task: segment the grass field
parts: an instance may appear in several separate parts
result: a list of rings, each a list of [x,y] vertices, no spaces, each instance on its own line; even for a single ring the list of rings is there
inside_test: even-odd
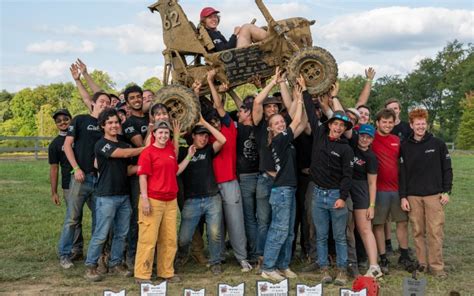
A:
[[[46,161],[17,161],[5,160],[0,163],[0,294],[56,295],[60,294],[101,295],[106,288],[116,291],[126,288],[128,295],[139,295],[139,288],[132,279],[109,277],[98,283],[90,283],[83,278],[85,267],[78,261],[74,269],[65,271],[59,267],[56,253],[56,249],[65,210],[64,203],[60,207],[54,206],[50,200],[48,176],[48,166]],[[474,295],[474,258],[473,254],[474,234],[473,204],[474,200],[474,156],[464,155],[455,155],[453,159],[455,182],[451,202],[446,208],[445,249],[445,260],[449,277],[446,281],[438,281],[427,275],[428,290],[426,295],[447,295],[454,290],[464,295]],[[206,288],[207,295],[216,295],[217,283],[224,282],[235,285],[241,282],[246,282],[246,295],[255,295],[255,284],[261,278],[253,274],[242,274],[237,266],[229,259],[221,276],[214,276],[204,267],[189,262],[181,276],[184,280],[181,284],[168,284],[168,295],[182,295],[182,289],[186,287],[195,289]],[[402,295],[402,280],[408,273],[393,269],[392,273],[381,282],[381,295]],[[298,282],[314,286],[319,280],[319,273],[299,273],[302,263],[294,263],[291,268],[299,274],[299,279],[290,281],[290,295],[296,295],[295,287]],[[90,237],[90,213],[86,209],[85,234],[85,241],[88,242]],[[339,289],[331,284],[325,288],[325,295],[338,295]],[[391,261],[396,262],[397,257],[392,257]]]

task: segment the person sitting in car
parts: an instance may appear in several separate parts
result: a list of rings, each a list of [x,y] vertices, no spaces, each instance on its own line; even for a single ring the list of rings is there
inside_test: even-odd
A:
[[[228,41],[217,29],[220,22],[219,11],[211,7],[206,7],[201,10],[200,17],[200,23],[207,31],[215,46],[214,51],[221,51],[233,48],[239,48],[247,46],[254,42],[258,42],[266,38],[268,34],[265,30],[252,24],[245,24],[242,26],[238,26],[234,28],[234,32]]]

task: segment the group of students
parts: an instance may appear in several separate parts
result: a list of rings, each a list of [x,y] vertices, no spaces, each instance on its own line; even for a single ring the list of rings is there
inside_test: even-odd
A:
[[[386,225],[396,221],[400,253],[399,263],[406,269],[415,268],[446,278],[442,254],[444,215],[443,206],[448,203],[452,184],[452,171],[449,153],[444,142],[428,132],[428,112],[418,108],[409,113],[410,124],[399,120],[400,103],[392,98],[375,116],[376,128],[370,124],[370,110],[366,105],[375,72],[370,67],[366,72],[367,79],[356,108],[344,109],[337,98],[338,84],[334,85],[329,94],[314,99],[308,92],[303,77],[293,81],[291,90],[284,76],[277,67],[275,76],[255,95],[242,100],[230,91],[238,109],[237,114],[227,113],[215,79],[215,71],[208,71],[207,79],[212,98],[200,97],[202,114],[192,131],[182,139],[180,124],[171,118],[166,106],[159,103],[152,105],[153,93],[132,85],[123,92],[125,104],[98,89],[90,77],[84,64],[79,59],[70,69],[90,113],[72,118],[67,110],[60,109],[52,115],[61,134],[50,144],[51,186],[53,203],[61,203],[57,192],[59,164],[62,172],[62,186],[67,209],[58,247],[61,267],[68,269],[83,256],[82,217],[85,203],[92,211],[92,235],[85,262],[87,279],[97,281],[103,279],[105,273],[134,276],[138,283],[151,281],[155,261],[157,277],[172,282],[181,281],[175,270],[183,266],[191,255],[198,263],[207,264],[213,274],[220,274],[226,250],[226,236],[243,273],[255,268],[262,277],[275,281],[298,276],[289,266],[295,254],[297,231],[301,229],[300,239],[302,255],[311,261],[304,271],[320,269],[323,283],[346,284],[348,269],[354,275],[358,273],[357,264],[366,255],[369,263],[366,276],[379,277],[388,273],[389,262],[386,253]],[[408,248],[408,218],[412,225],[417,261],[411,259]],[[331,245],[336,251],[336,276],[330,271]],[[202,235],[206,226],[209,257],[204,256]],[[80,79],[81,74],[96,93],[90,97]],[[192,85],[199,98],[200,82]],[[355,228],[363,244],[356,244]],[[276,86],[281,92],[269,95]],[[177,228],[178,211],[180,215],[179,232]],[[121,114],[128,114],[124,121]]]

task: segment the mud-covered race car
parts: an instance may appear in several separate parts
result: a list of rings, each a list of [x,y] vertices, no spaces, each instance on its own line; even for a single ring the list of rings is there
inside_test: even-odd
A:
[[[316,95],[324,93],[328,91],[337,78],[337,65],[332,55],[323,48],[314,46],[311,34],[310,27],[316,22],[300,17],[290,18],[278,21],[274,20],[262,0],[255,0],[256,4],[267,21],[266,31],[270,34],[263,40],[246,47],[214,52],[214,44],[205,28],[201,25],[195,26],[187,17],[177,0],[159,0],[148,8],[153,12],[158,11],[161,17],[164,43],[166,48],[163,52],[165,60],[163,79],[164,87],[157,92],[155,102],[163,103],[169,107],[171,117],[180,120],[183,130],[188,130],[198,121],[200,112],[200,102],[191,89],[194,80],[202,82],[201,95],[209,94],[206,77],[208,70],[215,69],[217,83],[225,83],[230,89],[247,83],[258,77],[266,79],[273,75],[277,66],[285,70],[289,81],[294,81],[301,73],[305,79],[308,90],[311,94]]]

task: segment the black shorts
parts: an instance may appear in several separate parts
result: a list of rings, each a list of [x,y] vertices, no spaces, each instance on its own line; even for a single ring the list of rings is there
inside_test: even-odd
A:
[[[351,198],[353,202],[353,209],[357,210],[358,209],[368,209],[370,204],[370,200],[368,186],[368,181],[366,180],[354,180],[353,178],[352,182],[352,186],[350,192]]]

